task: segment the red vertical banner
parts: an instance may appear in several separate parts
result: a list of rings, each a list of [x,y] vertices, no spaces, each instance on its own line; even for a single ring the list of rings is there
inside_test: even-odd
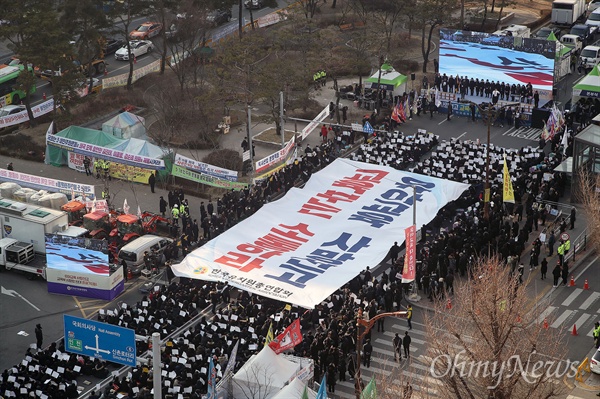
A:
[[[415,280],[416,276],[416,227],[417,226],[413,225],[405,229],[405,238],[406,250],[405,255],[404,266],[402,274],[402,283],[409,283]]]

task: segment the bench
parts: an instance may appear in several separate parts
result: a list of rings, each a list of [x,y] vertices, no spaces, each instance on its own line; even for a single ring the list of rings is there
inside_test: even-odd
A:
[[[352,23],[348,23],[350,24],[343,24],[339,26],[340,30],[343,31],[352,30],[354,27]]]

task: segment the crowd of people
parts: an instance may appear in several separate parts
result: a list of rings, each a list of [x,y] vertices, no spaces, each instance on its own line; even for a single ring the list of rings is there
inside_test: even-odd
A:
[[[277,335],[296,319],[300,319],[304,338],[294,349],[294,355],[312,358],[315,364],[314,379],[319,382],[325,373],[332,390],[337,381],[353,380],[356,369],[356,316],[360,308],[371,318],[380,313],[404,309],[402,302],[408,288],[398,278],[402,270],[403,258],[390,249],[391,267],[375,277],[368,267],[313,310],[308,311],[266,298],[235,291],[225,284],[183,279],[152,291],[134,306],[124,304],[117,309],[100,313],[99,320],[135,329],[138,335],[147,336],[159,331],[164,338],[173,333],[206,309],[209,313],[202,316],[196,325],[167,340],[162,352],[164,396],[182,394],[185,399],[201,398],[207,388],[208,360],[212,357],[221,378],[235,344],[239,342],[235,370],[245,363],[251,355],[262,348],[270,326]],[[553,154],[547,157],[541,149],[526,147],[518,151],[490,147],[490,165],[492,189],[488,223],[484,221],[483,185],[486,167],[481,163],[487,149],[480,144],[455,140],[445,143],[426,160],[415,165],[413,171],[434,176],[472,183],[470,190],[455,202],[447,205],[423,231],[427,232],[425,245],[419,245],[417,287],[432,299],[452,290],[455,276],[468,274],[468,264],[485,251],[497,254],[512,267],[512,257],[519,259],[533,230],[545,222],[545,209],[533,206],[536,201],[560,199],[565,187],[564,176],[551,171],[561,160],[560,141],[558,136],[552,143]],[[184,234],[190,234],[198,243],[214,237],[253,213],[275,196],[285,192],[299,181],[306,181],[312,173],[333,161],[339,155],[334,139],[314,148],[306,147],[305,156],[245,190],[229,192],[215,202],[201,205],[202,235],[187,231],[189,224],[183,227]],[[109,364],[64,352],[62,341],[45,349],[29,349],[23,362],[5,371],[0,378],[0,392],[18,398],[45,395],[51,399],[76,397],[78,393],[78,378],[82,375],[108,376]],[[435,144],[437,137],[420,133],[411,137],[401,133],[378,133],[352,156],[373,163],[383,163],[402,168],[417,160]],[[129,398],[144,399],[151,397],[152,373],[148,366],[139,366],[123,378],[114,377],[113,382],[103,393],[95,392],[93,398],[111,399],[124,392]],[[516,207],[504,207],[502,197],[502,171],[504,154],[509,162],[515,195]],[[372,349],[370,334],[358,346],[364,354],[363,365],[369,368]],[[182,191],[169,195],[169,208],[186,203]],[[138,355],[148,350],[148,342],[140,341],[137,346]],[[189,210],[186,219],[195,223],[194,212]],[[524,226],[512,222],[523,218],[526,214]],[[377,327],[385,332],[385,319]],[[393,153],[400,159],[388,158]]]

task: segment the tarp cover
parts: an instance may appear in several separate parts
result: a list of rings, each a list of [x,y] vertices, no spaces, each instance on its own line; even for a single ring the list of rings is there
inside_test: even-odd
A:
[[[265,399],[272,399],[300,369],[300,364],[295,363],[286,359],[282,356],[276,354],[269,346],[265,346],[258,354],[252,356],[233,377],[233,398],[242,398],[259,397]]]
[[[240,289],[307,308],[313,308],[368,266],[376,266],[384,257],[395,240],[401,245],[405,239],[405,229],[413,223],[413,185],[416,190],[417,229],[431,221],[442,207],[459,197],[469,186],[464,184],[397,170],[390,167],[375,165],[338,158],[331,164],[311,177],[303,189],[293,188],[280,200],[266,204],[256,213],[192,252],[179,264],[172,267],[177,276],[212,281],[225,281]]]
[[[122,112],[106,122],[102,126],[102,131],[118,138],[126,139],[133,138],[140,138],[144,137],[146,133],[145,120],[143,117],[127,112]]]
[[[135,138],[130,138],[110,148],[133,154],[145,156],[152,158],[161,158],[166,155],[161,148],[144,140]]]

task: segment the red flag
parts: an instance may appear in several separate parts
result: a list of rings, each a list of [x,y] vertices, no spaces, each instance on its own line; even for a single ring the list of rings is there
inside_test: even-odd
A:
[[[417,226],[413,225],[405,229],[405,237],[406,249],[404,266],[402,274],[402,283],[408,283],[414,281],[416,277],[416,227]]]
[[[272,341],[269,343],[269,347],[276,353],[278,354],[284,351],[292,348],[299,344],[302,340],[302,336],[299,319],[296,319],[292,324],[288,326],[285,330]]]
[[[398,105],[398,114],[400,119],[402,123],[406,122],[406,115],[405,108],[400,102]]]

